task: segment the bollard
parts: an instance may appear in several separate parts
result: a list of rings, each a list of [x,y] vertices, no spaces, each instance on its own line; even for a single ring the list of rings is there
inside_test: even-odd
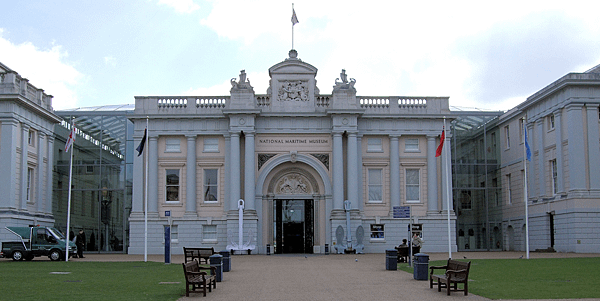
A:
[[[415,280],[428,280],[428,267],[429,255],[422,253],[418,253],[414,255],[414,263],[413,276]]]
[[[329,255],[329,244],[325,244],[325,255]]]
[[[266,247],[266,255],[270,255],[271,254],[270,249],[270,244],[267,244]]]
[[[391,250],[386,250],[386,270],[397,270],[397,250],[395,249],[389,249]]]
[[[231,259],[229,251],[225,250],[221,251],[218,253],[223,256],[222,260],[223,272],[229,272],[231,269]]]
[[[213,267],[213,266],[216,267],[216,280],[217,282],[221,282],[222,280],[223,266],[222,268],[222,258],[223,256],[219,254],[215,254],[209,257],[210,266]]]

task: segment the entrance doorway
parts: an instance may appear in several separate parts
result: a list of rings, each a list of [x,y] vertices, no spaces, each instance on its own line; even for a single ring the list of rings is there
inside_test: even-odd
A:
[[[313,200],[274,200],[274,235],[275,247],[274,254],[303,253],[313,253],[314,223]]]

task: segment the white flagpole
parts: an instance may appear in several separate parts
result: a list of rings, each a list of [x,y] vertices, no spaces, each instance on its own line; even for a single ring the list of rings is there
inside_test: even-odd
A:
[[[69,253],[70,231],[70,218],[71,208],[72,186],[72,168],[73,162],[74,144],[73,140],[70,147],[70,156],[69,173],[68,200],[67,223],[67,227],[65,235],[66,236],[65,249],[65,261],[68,262]],[[74,128],[74,118],[71,123],[71,128],[69,134],[70,138]]]
[[[145,182],[144,205],[144,227],[145,231],[144,236],[144,262],[147,262],[148,234],[148,177],[148,159],[149,155],[148,153],[149,149],[148,140],[149,134],[148,123],[148,115],[146,121],[146,137],[145,146],[146,150],[145,154]]]
[[[527,158],[526,145],[527,141],[525,140],[523,144],[523,150],[524,158],[523,156],[524,168],[524,193],[525,215],[526,237],[526,258],[529,259],[530,251],[529,240],[529,236],[528,213],[528,196],[527,173]],[[523,123],[524,139],[527,139],[526,130],[526,115],[523,119]]]
[[[294,27],[295,23],[292,22],[292,48],[291,48],[293,51],[294,47]],[[295,13],[294,8],[294,4],[292,3],[293,12]]]
[[[449,147],[448,142],[444,141],[443,148],[447,149],[443,151],[445,153],[444,157],[446,158],[446,178],[447,196],[446,200],[447,204],[447,216],[448,244],[448,248],[449,258],[452,259],[451,238],[451,227],[450,214],[451,206],[450,201],[452,190],[450,184],[449,178],[451,174],[450,166]],[[446,131],[446,119],[444,115],[444,134]],[[447,135],[445,133],[444,137],[446,140]]]

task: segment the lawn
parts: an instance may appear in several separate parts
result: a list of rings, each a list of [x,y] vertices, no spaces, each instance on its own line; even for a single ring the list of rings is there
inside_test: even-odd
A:
[[[492,299],[535,299],[600,298],[600,290],[594,288],[600,280],[600,274],[596,272],[600,267],[600,257],[595,258],[569,258],[547,259],[472,259],[469,275],[469,292],[474,294]],[[413,269],[406,264],[398,264],[399,269],[412,273]],[[447,261],[431,261],[428,265],[445,265]],[[436,273],[443,273],[440,269]],[[459,261],[470,261],[465,259]]]
[[[0,282],[1,289],[0,300],[164,300],[176,300],[185,294],[185,284],[181,264],[175,264],[167,265],[163,263],[147,262],[56,262],[36,260],[29,262],[15,262],[11,260],[1,259],[0,264]]]

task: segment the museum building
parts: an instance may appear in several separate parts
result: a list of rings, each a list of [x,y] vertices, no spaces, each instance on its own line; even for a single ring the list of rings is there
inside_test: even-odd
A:
[[[144,236],[148,232],[148,253],[162,253],[164,227],[170,223],[177,246],[214,246],[216,250],[245,246],[264,254],[268,245],[272,253],[316,253],[352,251],[372,253],[392,248],[409,235],[409,220],[412,215],[415,231],[420,232],[426,242],[423,251],[442,252],[448,249],[448,223],[445,177],[447,170],[440,157],[435,157],[445,117],[451,114],[447,97],[357,97],[354,78],[349,78],[343,69],[329,94],[321,94],[316,82],[317,68],[299,59],[295,50],[291,50],[287,59],[269,68],[270,83],[266,94],[256,94],[244,72],[231,81],[230,96],[174,97],[136,96],[134,117],[135,139],[140,142],[148,123],[148,145],[143,148],[144,155],[134,158],[133,196],[130,224],[131,240],[128,253],[144,253]],[[239,240],[239,200],[243,200],[243,239]],[[450,224],[454,237],[456,217],[452,212]],[[147,200],[147,212],[145,218],[144,205]]]

